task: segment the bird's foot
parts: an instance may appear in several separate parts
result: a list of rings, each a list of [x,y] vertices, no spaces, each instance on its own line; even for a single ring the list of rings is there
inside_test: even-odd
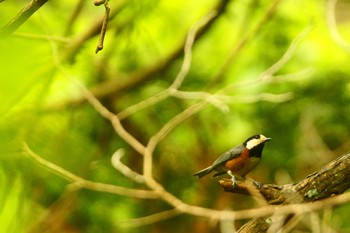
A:
[[[263,184],[255,180],[248,178],[246,179],[253,184],[256,188],[261,189],[263,185]]]
[[[227,173],[231,178],[233,188],[234,188],[236,184],[236,180],[235,177],[229,169],[227,172]]]
[[[262,184],[260,182],[253,180],[253,184],[259,189],[263,188],[262,187]]]

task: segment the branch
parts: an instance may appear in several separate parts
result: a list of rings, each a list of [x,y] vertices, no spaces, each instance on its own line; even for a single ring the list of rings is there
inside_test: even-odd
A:
[[[73,181],[76,186],[93,190],[121,195],[138,198],[159,198],[173,206],[176,210],[170,211],[174,214],[178,211],[178,213],[187,213],[195,216],[199,216],[221,221],[230,220],[246,219],[271,215],[301,214],[321,209],[326,207],[339,205],[350,201],[350,193],[328,198],[320,201],[312,202],[311,201],[327,197],[320,192],[326,189],[327,185],[321,184],[305,183],[307,178],[311,182],[316,181],[329,183],[333,179],[324,177],[329,170],[335,169],[338,171],[333,173],[337,180],[344,181],[343,185],[332,184],[327,195],[338,194],[348,189],[350,177],[349,173],[350,153],[341,157],[335,161],[327,165],[318,172],[312,174],[305,178],[305,182],[298,182],[295,186],[299,187],[299,191],[308,194],[303,196],[311,203],[293,204],[288,204],[275,209],[275,205],[259,207],[260,208],[236,211],[223,211],[210,209],[186,204],[170,193],[164,190],[161,185],[151,178],[146,180],[148,185],[153,191],[132,189],[117,186],[89,181],[77,176],[58,166],[47,161],[36,154],[25,144],[24,151],[34,160],[52,171],[68,180]],[[292,198],[288,198],[287,201],[294,201],[299,199]],[[263,186],[258,190],[266,188],[269,189],[269,185]],[[315,185],[311,189],[307,190],[311,185]],[[292,195],[293,197],[298,197],[298,195]],[[282,189],[289,186],[282,186]],[[281,203],[288,203],[282,200]],[[264,225],[268,224],[265,220]]]
[[[261,83],[265,83],[276,82],[281,80],[283,82],[293,80],[295,81],[297,77],[305,77],[309,76],[313,73],[313,69],[307,68],[298,72],[288,74],[280,75],[275,74],[282,69],[292,58],[297,48],[301,42],[312,29],[312,25],[309,25],[298,35],[294,38],[287,49],[277,61],[260,74],[256,79],[247,81],[246,82],[236,83],[227,86],[218,92],[221,92],[219,93],[232,91],[232,90],[245,87],[251,87],[255,85],[260,85]]]
[[[82,33],[74,38],[73,38],[71,42],[67,47],[65,51],[62,55],[62,56],[61,60],[70,62],[73,61],[78,53],[84,46],[83,46],[88,40],[101,33],[101,29],[103,24],[105,20],[106,15],[103,15],[105,16],[96,19],[93,24],[86,28],[88,29]],[[109,13],[109,20],[111,20],[118,15],[119,12],[126,6],[127,2],[126,0],[120,0],[114,2],[113,7]],[[76,103],[77,100],[72,100],[70,101]]]
[[[90,89],[91,93],[97,98],[99,99],[107,97],[111,95],[117,95],[120,91],[134,87],[152,79],[158,74],[161,73],[172,65],[175,60],[182,56],[184,46],[186,43],[187,34],[186,36],[181,44],[171,52],[169,53],[167,57],[157,61],[152,65],[146,68],[134,72],[128,75],[128,77],[117,77],[111,80],[101,83]],[[62,60],[71,60],[77,52],[77,50],[81,48],[84,41],[90,38],[98,33],[104,19],[99,19],[96,24],[90,27],[89,31],[73,40],[73,42],[68,46],[67,51]],[[199,40],[211,27],[216,20],[224,13],[229,2],[229,0],[218,1],[218,5],[209,11],[212,12],[216,12],[215,16],[211,17],[205,26],[198,29],[195,40]],[[60,104],[56,104],[55,106],[49,106],[50,109],[55,110],[67,107],[73,105],[78,105],[84,103],[86,100],[84,96],[78,96],[78,97],[70,99]],[[114,17],[125,1],[120,1],[119,6],[114,6],[110,14],[110,18]]]
[[[109,0],[105,0],[104,3],[105,8],[105,12],[103,21],[101,29],[99,41],[97,47],[95,51],[96,54],[101,50],[103,49],[104,39],[107,30],[107,26],[109,18],[110,11]],[[95,3],[96,7],[99,3],[96,3],[95,1]]]
[[[113,154],[111,160],[112,166],[120,172],[125,176],[129,178],[138,183],[144,183],[144,177],[140,174],[132,170],[127,166],[123,164],[120,160],[123,156],[124,156],[125,152],[123,149],[119,149]]]
[[[22,24],[36,12],[39,8],[45,4],[48,0],[32,0],[29,4],[20,11],[13,19],[0,29],[0,35],[3,36],[7,36],[11,34],[17,30]]]
[[[52,163],[44,159],[31,150],[27,144],[24,144],[23,147],[25,153],[31,158],[40,164],[49,169],[53,172],[76,185],[76,186],[96,191],[109,193],[126,196],[137,198],[154,199],[159,197],[155,192],[148,190],[143,190],[127,188],[115,185],[100,183],[87,180],[72,173],[55,164]]]
[[[95,109],[101,116],[109,120],[112,124],[117,134],[122,138],[138,152],[138,153],[143,154],[145,149],[145,146],[143,145],[123,127],[118,116],[113,113],[104,106],[102,104],[88,89],[77,80],[73,78],[60,66],[57,67],[68,77],[72,79],[80,89],[86,99]]]
[[[51,41],[64,44],[68,44],[70,40],[68,38],[59,36],[42,35],[36,34],[22,33],[18,32],[14,32],[12,35],[12,36],[20,38],[36,40],[36,41],[40,40],[47,41]]]
[[[178,89],[181,85],[188,73],[191,65],[192,59],[192,48],[194,44],[197,35],[200,31],[200,29],[207,25],[211,20],[213,18],[216,16],[216,12],[212,12],[195,23],[192,27],[188,33],[185,44],[184,51],[184,59],[180,70],[177,76],[172,84],[165,90],[140,102],[125,109],[117,114],[118,118],[122,120],[132,114],[150,106],[153,105],[178,92]]]
[[[153,136],[152,136],[147,145],[145,150],[144,157],[144,175],[148,178],[152,178],[152,167],[153,167],[152,162],[153,153],[155,149],[159,142],[167,136],[171,131],[171,130],[186,119],[203,109],[203,107],[207,105],[205,104],[207,103],[203,102],[191,106],[186,109],[174,117],[166,124]],[[152,179],[152,185],[156,182]],[[156,187],[159,187],[157,183]],[[154,185],[153,188],[155,188],[155,187]]]
[[[347,52],[350,52],[350,45],[339,33],[337,29],[336,19],[335,14],[335,9],[337,1],[338,0],[329,0],[327,3],[327,22],[330,34],[333,40],[336,44],[342,48]]]
[[[227,192],[238,193],[248,195],[254,195],[254,193],[258,193],[265,198],[268,203],[272,205],[280,205],[306,203],[311,202],[320,203],[327,203],[329,197],[341,194],[350,188],[350,152],[332,161],[319,170],[309,175],[296,183],[284,185],[264,184],[259,184],[255,181],[247,180],[245,182],[239,181],[237,185],[233,188],[232,183],[230,179],[223,179],[218,182]],[[269,229],[269,224],[261,219],[254,219],[242,228],[240,232],[254,232],[253,229],[260,229],[259,232],[263,229]],[[288,217],[284,223],[284,224],[288,221]],[[324,201],[316,202],[319,200],[323,200]]]
[[[124,224],[129,227],[138,227],[146,225],[150,225],[157,222],[166,220],[167,219],[175,217],[181,214],[181,212],[177,209],[175,208],[173,209],[161,212],[151,215],[144,217],[126,220],[121,222],[121,224]]]
[[[144,156],[144,170],[142,175],[134,172],[118,162],[113,165],[125,175],[129,177],[133,177],[134,181],[145,183],[148,187],[160,199],[172,206],[180,213],[184,213],[208,218],[221,221],[222,222],[248,218],[264,216],[275,213],[276,209],[272,206],[265,206],[260,208],[240,211],[223,211],[194,206],[187,204],[171,193],[164,189],[164,187],[153,178],[152,171],[152,159],[154,150],[158,143],[166,137],[175,127],[186,119],[199,111],[209,104],[217,105],[221,107],[225,106],[220,102],[235,102],[240,101],[251,102],[264,100],[271,101],[284,101],[292,97],[289,93],[275,95],[264,93],[252,97],[239,99],[238,97],[232,98],[226,95],[218,94],[213,95],[205,92],[195,94],[199,99],[203,98],[200,102],[189,107],[184,111],[178,114],[166,124],[151,138],[146,146],[142,145],[136,138],[125,130],[120,121],[120,118],[105,107],[101,103],[94,95],[76,80],[72,78],[80,87],[84,96],[96,110],[102,116],[111,121],[115,129],[116,133],[141,154]],[[176,94],[185,95],[181,97],[188,98],[187,93],[174,89]],[[294,213],[295,207],[290,207],[282,211],[289,213]],[[309,210],[301,207],[297,210],[307,212]],[[62,69],[61,70],[69,77],[71,76]],[[120,156],[116,156],[118,161]]]
[[[169,89],[179,89],[179,88],[183,82],[189,71],[191,65],[192,59],[192,48],[194,44],[197,34],[199,34],[201,28],[203,28],[210,23],[212,19],[216,17],[217,13],[216,11],[211,11],[208,15],[204,17],[192,26],[192,28],[190,29],[185,41],[184,48],[184,61],[183,61],[181,69],[172,85],[171,85]]]
[[[251,31],[250,31],[244,36],[242,38],[233,49],[230,53],[229,57],[228,58],[220,70],[215,76],[213,80],[215,84],[221,82],[224,77],[225,74],[230,66],[231,63],[236,57],[243,48],[247,45],[249,41],[253,39],[256,34],[260,31],[268,20],[273,17],[277,7],[281,1],[282,0],[275,0],[268,8],[265,12],[266,12],[264,15]]]
[[[121,120],[136,112],[153,105],[165,99],[170,95],[174,97],[185,99],[192,99],[203,100],[208,102],[222,111],[227,112],[228,108],[223,102],[256,102],[262,100],[274,102],[281,102],[286,101],[292,98],[292,93],[286,93],[281,95],[263,94],[257,96],[239,97],[240,98],[222,95],[217,95],[228,91],[233,88],[250,86],[273,81],[272,76],[282,68],[291,58],[300,42],[310,30],[311,26],[308,27],[294,39],[288,48],[279,60],[259,75],[257,79],[241,84],[232,84],[216,92],[217,94],[213,94],[206,92],[187,92],[178,90],[189,70],[192,56],[192,49],[196,34],[200,34],[200,29],[210,23],[212,18],[216,16],[215,13],[211,13],[196,23],[189,32],[187,37],[184,50],[185,54],[181,69],[171,86],[167,89],[153,96],[127,108],[117,114],[118,118]],[[291,74],[283,74],[283,81],[290,79],[294,80],[298,77],[303,77],[308,76],[312,73],[312,69],[307,69]],[[274,76],[280,79],[282,76]]]
[[[71,16],[69,18],[66,29],[63,31],[65,31],[63,35],[66,36],[68,36],[71,32],[75,22],[76,22],[84,7],[84,4],[87,2],[84,0],[78,0],[78,1],[75,6],[73,11],[72,12]]]

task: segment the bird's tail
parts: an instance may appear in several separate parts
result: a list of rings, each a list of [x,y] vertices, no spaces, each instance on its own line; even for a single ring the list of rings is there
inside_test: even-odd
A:
[[[212,167],[210,167],[212,166],[208,167],[194,174],[194,176],[198,176],[196,177],[200,178],[208,174],[212,171]]]

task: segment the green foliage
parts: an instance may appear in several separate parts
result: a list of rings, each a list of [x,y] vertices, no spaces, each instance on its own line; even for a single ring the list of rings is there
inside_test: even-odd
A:
[[[74,80],[78,80],[92,91],[105,107],[117,114],[128,108],[165,90],[173,83],[182,66],[184,41],[191,27],[214,8],[221,1],[110,1],[111,13],[103,51],[95,54],[100,28],[88,34],[104,13],[104,6],[96,7],[90,2],[83,3],[81,8],[73,1],[49,1],[33,15],[13,34],[0,40],[0,103],[0,184],[2,188],[0,192],[0,232],[34,232],[39,229],[43,232],[94,232],[217,232],[219,227],[189,216],[180,216],[145,226],[135,227],[127,221],[171,209],[169,205],[159,200],[144,200],[86,190],[70,191],[65,180],[29,159],[23,154],[22,145],[25,141],[38,155],[85,179],[139,189],[146,188],[124,176],[111,165],[111,156],[119,147],[127,150],[122,162],[136,172],[142,173],[143,157],[133,150],[115,131],[109,121],[104,118],[82,97],[83,93]],[[158,145],[153,157],[153,176],[170,192],[186,203],[218,209],[244,209],[253,207],[257,204],[248,198],[224,193],[214,179],[206,178],[198,181],[192,177],[193,173],[212,163],[219,155],[254,133],[261,133],[273,139],[266,146],[261,164],[249,176],[261,182],[284,183],[298,180],[349,150],[350,100],[349,69],[349,52],[333,39],[327,24],[325,3],[317,1],[282,1],[273,9],[271,1],[229,1],[225,12],[218,12],[218,18],[200,34],[194,44],[190,70],[179,90],[205,92],[213,94],[225,87],[232,86],[221,93],[233,97],[229,103],[209,104],[201,111],[178,124]],[[121,121],[126,130],[144,144],[178,114],[203,100],[172,96],[139,110]],[[3,1],[0,20],[5,25],[24,7],[22,1]],[[345,205],[333,212],[331,226],[337,231],[349,229],[346,213],[350,208]],[[280,60],[292,45],[296,45],[289,58],[273,75],[272,80],[259,78],[261,74]],[[339,33],[350,42],[348,19],[336,11]],[[265,93],[274,94],[274,101],[253,100]],[[292,98],[284,100],[277,94],[292,93]],[[81,12],[72,18],[75,7]],[[57,223],[49,222],[53,215]],[[62,214],[56,217],[55,210]],[[350,8],[346,2],[344,8]]]

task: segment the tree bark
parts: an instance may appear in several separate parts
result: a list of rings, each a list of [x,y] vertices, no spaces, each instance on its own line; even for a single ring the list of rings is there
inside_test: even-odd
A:
[[[261,184],[252,180],[238,181],[234,188],[230,179],[223,179],[218,182],[223,187],[226,192],[236,193],[261,197],[270,205],[277,205],[294,204],[312,202],[330,197],[330,196],[342,194],[344,192],[350,187],[350,153],[348,153],[332,161],[317,171],[311,174],[299,181],[293,184],[280,185],[270,184]],[[253,219],[241,227],[238,232],[266,232],[269,228],[273,226],[270,218],[268,217]],[[278,224],[279,228],[283,227],[293,216],[284,216],[282,223]]]

